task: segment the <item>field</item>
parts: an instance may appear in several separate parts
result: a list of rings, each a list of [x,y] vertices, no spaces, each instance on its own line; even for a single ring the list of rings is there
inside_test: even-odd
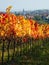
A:
[[[7,40],[5,41],[4,42],[4,47],[3,45],[2,41],[3,43],[3,39],[0,43],[0,57],[1,65],[3,62],[3,65],[5,64],[8,65],[49,65],[49,38],[46,39],[41,39],[33,40],[35,39],[30,39],[26,42],[24,42],[22,43],[20,38],[19,41],[20,42],[16,42],[15,40],[15,44],[14,46],[14,41],[10,41],[10,42],[8,45]]]
[[[1,13],[0,16],[0,29],[1,27],[0,32],[0,65],[49,65],[49,24],[47,23],[43,23],[43,21],[37,18],[36,16],[36,18],[35,20],[26,18],[25,17],[21,15],[17,16],[15,14],[11,13],[10,12],[11,6],[10,6],[6,9],[6,13]],[[38,19],[39,22],[40,23],[36,22],[36,20],[37,19]]]

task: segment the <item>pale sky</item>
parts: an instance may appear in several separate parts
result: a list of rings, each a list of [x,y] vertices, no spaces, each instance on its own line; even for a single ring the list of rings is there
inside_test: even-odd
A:
[[[49,9],[49,0],[0,0],[0,11],[5,11],[6,10],[6,6],[7,8],[10,4],[11,5],[13,6],[12,11],[22,11],[23,9],[26,10],[30,10],[34,11],[32,10],[45,9]]]

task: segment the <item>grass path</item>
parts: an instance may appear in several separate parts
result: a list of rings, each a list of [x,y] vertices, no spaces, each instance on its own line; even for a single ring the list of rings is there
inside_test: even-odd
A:
[[[15,56],[17,54],[29,52],[27,51],[30,50],[32,48],[33,44],[29,43],[25,44],[23,44],[20,46],[15,47],[15,52],[12,50],[14,49],[9,49],[9,53],[10,59],[11,60],[13,53],[15,53]],[[6,49],[4,52],[4,61],[6,61],[8,57],[8,53]],[[2,59],[2,50],[0,50],[0,62]]]

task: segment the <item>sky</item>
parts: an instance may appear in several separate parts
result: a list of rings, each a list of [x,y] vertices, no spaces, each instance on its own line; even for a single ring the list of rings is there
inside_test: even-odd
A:
[[[12,10],[10,11],[22,11],[23,9],[26,10],[30,10],[34,11],[32,10],[45,9],[49,9],[49,0],[0,0],[0,11],[6,11],[6,9],[9,5],[13,6]]]

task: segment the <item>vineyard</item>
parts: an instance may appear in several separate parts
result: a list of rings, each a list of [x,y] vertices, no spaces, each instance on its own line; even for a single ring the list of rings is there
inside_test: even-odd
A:
[[[31,19],[26,19],[24,16],[20,15],[18,16],[12,13],[10,13],[11,6],[6,9],[6,13],[0,13],[0,64],[5,65],[5,64],[8,65],[49,65],[49,24],[40,24],[36,21]]]

